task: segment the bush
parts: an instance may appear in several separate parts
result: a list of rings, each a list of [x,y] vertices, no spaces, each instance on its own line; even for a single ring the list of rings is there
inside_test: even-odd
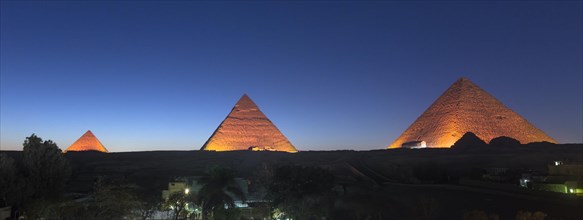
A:
[[[487,214],[486,212],[479,210],[472,210],[474,211],[465,212],[463,218],[463,220],[499,220],[499,216],[496,214],[490,213],[492,214]]]
[[[269,190],[269,196],[273,201],[273,206],[281,214],[294,219],[318,219],[329,217],[334,202],[335,194],[332,190],[334,183],[334,177],[329,171],[316,167],[284,166],[276,169],[274,174],[273,181],[270,185]]]
[[[543,212],[539,211],[532,213],[528,211],[518,211],[515,218],[517,220],[544,220],[547,215]]]

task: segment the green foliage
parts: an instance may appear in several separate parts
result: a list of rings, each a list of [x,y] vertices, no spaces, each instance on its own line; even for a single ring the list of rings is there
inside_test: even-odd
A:
[[[136,210],[136,214],[139,218],[144,220],[146,219],[150,219],[157,210],[159,210],[162,205],[162,200],[159,195],[159,194],[151,192],[153,191],[142,188],[137,189],[137,199],[139,200],[139,204]]]
[[[546,218],[547,214],[543,213],[545,212],[537,211],[533,213],[528,211],[518,211],[516,216],[515,219],[518,220],[543,220]]]
[[[109,219],[118,219],[124,217],[133,216],[137,214],[133,212],[140,207],[141,203],[136,194],[138,187],[135,185],[117,181],[107,182],[100,178],[95,185],[93,194],[91,194],[92,200],[88,202],[87,209],[88,213],[92,218]]]
[[[334,202],[335,193],[331,190],[334,185],[334,176],[326,170],[315,167],[284,166],[276,169],[274,177],[269,189],[269,196],[272,200],[275,208],[284,213],[286,217],[291,217],[295,219],[318,219],[329,216]]]
[[[226,209],[223,207],[219,207],[213,211],[213,220],[239,220],[241,217],[241,213],[239,209],[232,208]]]
[[[382,219],[383,213],[385,211],[390,207],[386,202],[385,198],[381,195],[377,193],[371,192],[364,193],[362,192],[357,193],[345,195],[338,198],[336,204],[334,213],[337,217],[339,212],[343,218],[349,218],[357,220],[366,219]]]
[[[66,199],[51,200],[47,199],[38,199],[30,202],[27,211],[27,217],[33,219],[45,218],[46,219],[125,219],[145,219],[153,214],[153,211],[157,209],[154,205],[160,204],[155,201],[151,203],[141,200],[138,193],[141,189],[136,185],[117,180],[111,180],[107,181],[100,177],[95,185],[93,192],[88,196],[75,199],[70,198]]]
[[[242,190],[235,180],[235,174],[232,169],[221,167],[214,167],[209,171],[207,176],[204,177],[199,180],[203,187],[199,190],[199,195],[201,200],[201,204],[203,211],[203,215],[207,216],[211,213],[216,213],[214,212],[223,210],[225,206],[229,209],[235,208],[234,198],[239,198],[244,201],[246,200],[245,196]]]
[[[255,171],[250,179],[251,181],[249,187],[249,192],[251,193],[252,192],[256,194],[259,198],[265,198],[267,195],[269,187],[273,181],[273,178],[275,171],[274,167],[268,164],[264,163],[263,163],[255,169]]]
[[[69,218],[75,216],[80,216],[85,211],[79,204],[74,201],[61,198],[59,199],[46,199],[42,198],[40,199],[36,199],[28,202],[26,210],[26,217],[32,219],[58,219]]]
[[[496,214],[490,213],[492,214],[487,214],[486,212],[479,210],[471,210],[473,211],[465,212],[463,216],[463,220],[499,220],[499,216]]]
[[[176,192],[171,194],[170,193],[168,200],[164,202],[164,209],[170,209],[173,214],[173,219],[186,218],[192,210],[188,210],[189,205],[192,206],[200,204],[200,200],[196,193],[191,192],[187,194],[183,192]]]

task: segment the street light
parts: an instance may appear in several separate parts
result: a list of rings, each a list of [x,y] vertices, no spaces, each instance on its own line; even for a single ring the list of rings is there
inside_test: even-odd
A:
[[[186,188],[184,191],[185,194],[189,194],[189,190],[190,192],[189,188]]]

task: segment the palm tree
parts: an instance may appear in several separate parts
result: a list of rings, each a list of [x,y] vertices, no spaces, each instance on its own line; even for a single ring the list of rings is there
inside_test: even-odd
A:
[[[210,170],[207,176],[203,177],[198,182],[203,186],[199,191],[199,195],[202,202],[203,216],[204,220],[210,214],[220,210],[234,208],[235,204],[234,199],[239,198],[244,201],[246,200],[245,195],[236,181],[234,171],[231,169],[220,167],[215,167]]]

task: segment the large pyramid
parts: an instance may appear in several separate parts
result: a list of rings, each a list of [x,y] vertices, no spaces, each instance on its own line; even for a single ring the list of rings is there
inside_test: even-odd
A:
[[[223,122],[219,126],[203,146],[201,150],[225,151],[240,150],[266,150],[275,151],[298,152],[295,148],[289,141],[265,115],[260,110],[254,102],[245,94],[239,100]]]
[[[405,143],[408,145],[416,145],[415,143],[425,143],[427,147],[448,148],[452,145],[467,132],[472,132],[484,141],[488,142],[494,138],[501,136],[506,136],[518,140],[522,143],[539,142],[544,141],[556,143],[554,139],[550,137],[499,101],[466,78],[461,78],[455,82],[399,137],[387,148],[399,148]]]
[[[84,134],[76,141],[63,152],[74,151],[98,151],[108,153],[108,151],[96,137],[89,129],[85,134]]]

